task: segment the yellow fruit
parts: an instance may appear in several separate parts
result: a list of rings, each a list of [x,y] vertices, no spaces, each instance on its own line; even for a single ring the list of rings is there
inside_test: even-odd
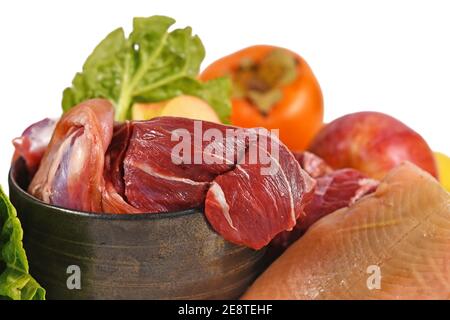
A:
[[[160,116],[164,116],[183,117],[192,119],[208,121],[217,123],[221,123],[217,114],[208,103],[201,99],[193,96],[181,95],[170,100],[153,103],[135,103],[132,108],[132,120],[148,120]]]
[[[160,116],[161,113],[166,103],[167,102],[159,102],[157,103],[135,103],[132,107],[132,120],[147,120]]]
[[[447,156],[441,153],[436,152],[434,155],[435,155],[436,161],[438,166],[439,178],[441,183],[447,191],[450,191],[450,158]]]
[[[161,112],[161,116],[172,116],[183,117],[196,120],[201,120],[213,122],[220,123],[220,121],[215,111],[210,107],[208,103],[201,99],[193,96],[182,95],[172,99],[166,105]]]

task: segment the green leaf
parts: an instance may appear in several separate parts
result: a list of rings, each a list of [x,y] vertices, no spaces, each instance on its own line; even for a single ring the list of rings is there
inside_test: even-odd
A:
[[[119,98],[122,84],[120,78],[125,76],[124,62],[127,55],[127,41],[124,35],[123,29],[119,28],[110,33],[94,50],[85,62],[82,73],[77,73],[74,78],[71,87],[64,90],[62,103],[64,112],[68,110],[75,105],[87,99],[98,97],[108,98],[114,101]]]
[[[41,300],[45,299],[45,290],[30,276],[28,262],[22,242],[23,236],[23,231],[15,209],[0,186],[0,299],[3,298],[17,300]]]
[[[135,101],[146,102],[152,102],[159,101],[183,94],[191,94],[206,99],[215,110],[223,121],[227,122],[231,111],[230,94],[228,80],[211,81],[204,84],[196,79],[205,54],[204,47],[199,37],[192,34],[191,28],[177,29],[169,32],[169,28],[176,22],[172,18],[161,16],[153,16],[146,18],[134,18],[133,23],[133,31],[127,39],[122,29],[117,29],[111,33],[96,47],[83,66],[83,71],[75,75],[72,86],[64,90],[62,103],[64,112],[84,100],[92,98],[107,98],[113,103],[116,109],[116,120],[121,121],[129,119],[130,107]]]

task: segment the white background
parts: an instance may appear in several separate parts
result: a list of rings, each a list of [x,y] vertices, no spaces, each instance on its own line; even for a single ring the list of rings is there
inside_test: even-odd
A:
[[[180,27],[190,25],[203,41],[207,51],[204,66],[215,59],[249,45],[265,43],[287,47],[301,54],[310,64],[321,84],[324,95],[327,121],[350,112],[369,110],[383,111],[397,117],[423,135],[433,149],[450,153],[450,1],[360,1],[306,1],[290,0],[256,1],[246,0],[199,1],[193,0],[165,1],[92,1],[0,1],[0,183],[6,188],[8,168],[13,149],[10,140],[20,134],[26,126],[42,118],[59,116],[62,90],[69,85],[75,72],[79,71],[86,57],[104,36],[118,26],[124,26],[129,32],[132,17],[162,14],[176,18]]]

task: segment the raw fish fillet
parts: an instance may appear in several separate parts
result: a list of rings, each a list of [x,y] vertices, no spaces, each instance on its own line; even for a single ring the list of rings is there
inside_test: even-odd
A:
[[[358,201],[349,208],[341,209],[325,217],[315,224],[277,260],[266,271],[252,286],[244,296],[243,299],[450,299],[450,196],[432,176],[410,163],[404,163],[391,171],[374,193]],[[372,278],[380,274],[379,283]]]

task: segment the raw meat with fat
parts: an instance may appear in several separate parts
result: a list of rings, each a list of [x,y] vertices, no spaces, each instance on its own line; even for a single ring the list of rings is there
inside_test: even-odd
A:
[[[67,112],[58,123],[40,166],[29,187],[30,194],[48,203],[80,211],[115,213],[160,213],[204,207],[205,214],[212,227],[227,240],[256,249],[262,248],[277,234],[285,230],[291,230],[303,216],[303,209],[312,196],[315,182],[300,166],[293,155],[279,139],[264,129],[246,129],[183,118],[163,117],[150,120],[113,124],[113,108],[108,101],[97,99],[84,102]]]
[[[131,136],[133,127],[132,122],[126,120],[126,122],[114,125],[114,132],[111,143],[105,155],[104,178],[105,187],[102,196],[102,206],[103,212],[108,213],[120,214],[129,213],[142,213],[142,212],[128,203],[125,199],[125,190],[124,175],[123,160],[124,160]]]
[[[300,164],[303,169],[313,178],[317,178],[322,176],[333,172],[333,169],[321,158],[310,152],[305,151],[303,152],[294,152],[293,154],[296,159]]]
[[[57,124],[52,137],[38,170],[32,180],[28,190],[34,196],[48,203],[67,208],[92,212],[102,212],[101,200],[104,184],[103,176],[104,162],[104,155],[111,141],[113,129],[114,108],[107,100],[93,99],[82,103],[66,113]]]
[[[341,169],[322,176],[316,179],[316,187],[311,201],[307,203],[304,210],[305,214],[300,219],[292,231],[283,232],[273,239],[270,250],[274,256],[278,256],[290,245],[298,239],[317,221],[327,215],[339,209],[350,206],[363,197],[375,191],[379,183],[377,180],[368,178],[365,174],[353,169]]]
[[[205,205],[205,214],[212,227],[226,239],[234,243],[243,244],[254,249],[260,249],[269,243],[275,235],[283,231],[292,229],[303,212],[304,205],[309,201],[315,183],[302,169],[290,151],[276,137],[272,136],[266,130],[259,130],[256,146],[258,156],[271,157],[271,165],[275,166],[276,171],[266,174],[262,174],[263,161],[259,158],[256,164],[245,163],[236,165],[234,169],[216,178],[208,192]],[[263,148],[260,146],[272,146],[272,142],[278,147],[279,151],[275,158],[270,149]],[[261,139],[267,139],[266,143],[261,144]]]
[[[205,196],[211,182],[217,175],[232,169],[238,156],[237,151],[228,160],[225,156],[227,145],[227,141],[225,137],[226,129],[231,127],[205,122],[196,122],[203,127],[195,129],[195,120],[171,117],[163,117],[147,121],[133,123],[133,133],[130,139],[128,150],[123,162],[124,170],[125,194],[130,204],[142,211],[151,212],[159,212],[176,211],[200,207],[204,205]],[[202,140],[203,132],[209,129],[217,129],[223,138],[218,141],[212,141],[215,146],[221,150],[224,156],[218,159],[217,163],[206,163],[204,160],[208,153],[210,142]],[[236,143],[233,148],[239,145],[245,152],[245,140],[239,140],[237,136],[233,136],[231,143]],[[178,152],[177,147],[182,141],[186,144],[184,149]],[[199,161],[194,160],[200,156]],[[189,152],[189,158],[185,153]]]

